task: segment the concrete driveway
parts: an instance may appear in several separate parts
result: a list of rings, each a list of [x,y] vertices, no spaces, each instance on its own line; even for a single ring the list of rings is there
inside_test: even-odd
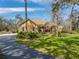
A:
[[[24,45],[17,44],[15,41],[16,37],[16,34],[7,34],[5,35],[0,35],[0,48],[2,53],[9,59],[56,59],[54,57],[43,54],[39,52],[28,47]],[[5,59],[6,59],[6,58],[5,57]]]

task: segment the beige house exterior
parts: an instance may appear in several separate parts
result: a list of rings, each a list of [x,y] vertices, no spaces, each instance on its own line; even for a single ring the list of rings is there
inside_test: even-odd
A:
[[[33,31],[37,32],[40,31],[44,31],[46,29],[47,25],[48,23],[49,25],[49,21],[45,20],[29,20],[25,21],[19,24],[18,29],[19,33],[21,31],[29,32],[33,32]],[[39,28],[40,28],[40,29],[39,30]]]
[[[62,25],[58,25],[58,26],[46,20],[29,20],[31,19],[28,20],[23,22],[19,24],[18,29],[19,32],[23,31],[26,32],[40,32],[44,33],[49,32],[61,32],[63,28],[63,26]]]

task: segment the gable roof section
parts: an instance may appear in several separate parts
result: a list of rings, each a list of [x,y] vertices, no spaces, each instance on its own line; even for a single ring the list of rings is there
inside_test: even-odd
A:
[[[31,20],[38,25],[43,25],[49,22],[46,20]]]
[[[30,21],[36,25],[43,25],[50,22],[46,21],[48,20],[28,20],[26,21],[24,21],[19,24],[19,26],[20,26],[28,21],[29,21]]]

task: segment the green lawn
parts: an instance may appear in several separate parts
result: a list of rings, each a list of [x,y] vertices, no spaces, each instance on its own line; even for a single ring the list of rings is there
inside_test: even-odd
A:
[[[63,33],[62,36],[63,37],[56,37],[51,34],[47,35],[40,36],[40,38],[35,39],[31,40],[27,39],[17,39],[17,41],[18,43],[28,45],[29,47],[39,51],[46,54],[54,56],[59,59],[79,59],[79,33],[73,34],[67,34]]]
[[[11,34],[13,32],[1,31],[0,34]]]

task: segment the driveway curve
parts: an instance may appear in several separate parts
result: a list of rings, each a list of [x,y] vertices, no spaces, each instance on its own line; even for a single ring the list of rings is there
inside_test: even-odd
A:
[[[17,44],[15,41],[16,37],[16,34],[3,34],[5,35],[0,35],[0,47],[2,54],[3,54],[7,57],[4,59],[8,58],[6,59],[56,59],[54,57],[43,54],[39,52],[28,47],[24,45]]]

